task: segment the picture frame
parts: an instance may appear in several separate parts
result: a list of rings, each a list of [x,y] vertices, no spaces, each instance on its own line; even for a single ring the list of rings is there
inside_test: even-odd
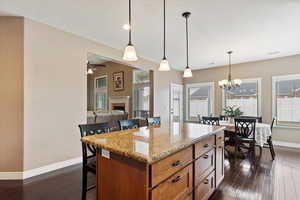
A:
[[[120,91],[124,90],[124,71],[119,71],[121,72],[114,72],[113,75],[113,90],[116,91]]]

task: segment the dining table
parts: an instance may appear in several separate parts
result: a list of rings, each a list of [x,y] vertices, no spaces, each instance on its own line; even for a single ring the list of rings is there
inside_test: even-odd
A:
[[[256,123],[255,130],[255,138],[256,144],[262,147],[266,144],[268,139],[272,134],[272,133],[271,129],[270,124],[262,123]],[[225,126],[227,131],[231,133],[234,133],[235,131],[235,126],[234,122],[226,121],[220,121],[220,126]]]

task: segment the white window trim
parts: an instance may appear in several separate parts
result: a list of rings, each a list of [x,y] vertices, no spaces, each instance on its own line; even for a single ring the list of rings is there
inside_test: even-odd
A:
[[[241,79],[242,83],[247,82],[252,82],[257,81],[258,85],[258,95],[257,100],[258,106],[257,111],[258,117],[262,116],[261,105],[262,99],[261,92],[262,78],[251,78],[249,79]],[[226,90],[222,89],[222,114],[223,112],[223,111],[226,105],[224,104],[226,104],[225,97],[225,91]]]
[[[211,106],[210,104],[211,113],[215,114],[214,113],[215,101],[215,83],[213,82],[201,82],[203,83],[199,83],[187,84],[185,86],[185,104],[185,119],[186,121],[190,121],[189,114],[189,93],[188,95],[189,90],[187,90],[191,87],[196,87],[211,86],[212,90],[210,98],[211,98]]]
[[[106,89],[107,101],[105,111],[109,110],[108,109],[108,75],[100,75],[102,76],[98,76],[94,78],[94,110],[96,110],[96,83],[97,79],[106,77]]]
[[[277,101],[276,94],[276,81],[281,80],[292,80],[296,78],[300,78],[300,74],[287,74],[289,75],[272,76],[272,118],[274,117],[276,118],[275,122],[274,127],[279,128],[297,129],[300,129],[300,127],[296,126],[280,125],[277,124],[277,112],[276,99]]]

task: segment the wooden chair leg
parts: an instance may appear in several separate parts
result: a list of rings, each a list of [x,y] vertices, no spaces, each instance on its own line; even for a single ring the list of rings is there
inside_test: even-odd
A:
[[[268,141],[268,143],[270,151],[272,158],[273,161],[275,158],[275,153],[272,141],[271,137]]]
[[[251,147],[252,149],[252,159],[255,164],[256,158],[256,151],[255,144],[250,145],[253,147]]]
[[[87,186],[87,172],[84,168],[83,166],[82,175],[82,200],[86,200]]]

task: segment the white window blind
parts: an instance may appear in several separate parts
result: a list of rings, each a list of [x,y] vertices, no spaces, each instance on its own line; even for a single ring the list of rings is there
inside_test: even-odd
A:
[[[212,82],[208,83],[187,84],[186,87],[186,119],[194,121],[198,120],[198,115],[203,116],[208,116],[213,114],[214,94],[214,83]]]
[[[292,75],[273,77],[273,108],[274,116],[276,116],[277,121],[277,125],[286,126],[300,126],[300,74],[298,75]]]
[[[94,89],[95,95],[95,106],[96,110],[107,110],[107,103],[108,99],[107,94],[107,76],[105,75],[106,76],[102,76],[95,78],[95,85]]]
[[[242,83],[240,87],[228,91],[224,91],[224,106],[232,106],[239,107],[241,111],[242,111],[244,116],[260,116],[260,79],[254,79],[250,80],[242,80]]]

